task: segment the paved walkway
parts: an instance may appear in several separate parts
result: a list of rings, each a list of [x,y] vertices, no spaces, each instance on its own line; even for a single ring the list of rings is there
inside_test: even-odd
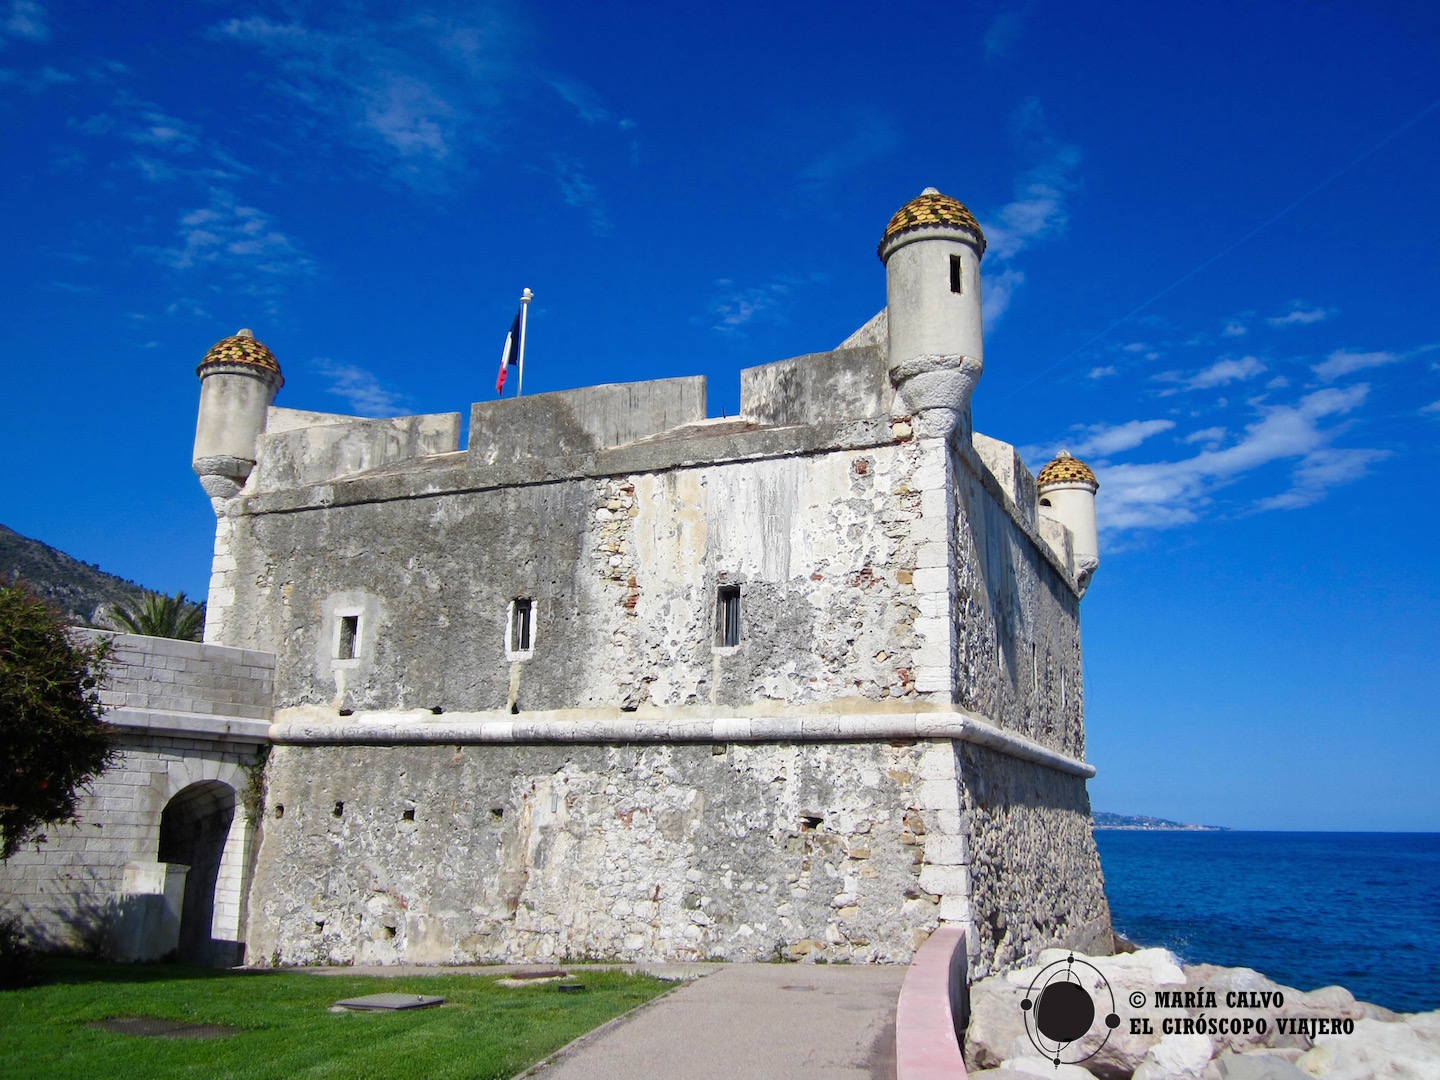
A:
[[[542,1080],[767,1080],[783,1078],[826,1080],[888,1080],[895,1076],[894,1037],[895,1007],[906,970],[903,965],[726,964],[706,966],[710,972],[635,1012],[584,1037],[526,1075]]]

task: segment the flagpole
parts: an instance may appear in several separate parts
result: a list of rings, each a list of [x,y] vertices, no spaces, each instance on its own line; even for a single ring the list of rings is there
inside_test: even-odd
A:
[[[522,293],[521,301],[522,305],[521,312],[520,339],[518,344],[517,373],[517,398],[523,394],[523,380],[526,326],[528,305],[533,298],[533,294],[529,288],[525,288]]]

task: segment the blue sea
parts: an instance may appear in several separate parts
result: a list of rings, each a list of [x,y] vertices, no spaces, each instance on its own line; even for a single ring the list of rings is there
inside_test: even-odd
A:
[[[1305,990],[1338,983],[1358,998],[1404,1012],[1440,1010],[1440,833],[1163,832],[1099,830],[1095,831],[1115,928],[1137,945],[1166,947],[1187,962],[1252,967],[1282,984]]]

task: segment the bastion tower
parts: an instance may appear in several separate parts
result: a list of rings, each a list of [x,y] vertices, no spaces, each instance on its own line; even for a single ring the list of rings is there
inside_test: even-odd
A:
[[[1071,532],[1077,584],[1084,590],[1099,564],[1097,525],[1095,499],[1099,484],[1094,473],[1089,466],[1062,449],[1055,458],[1042,468],[1037,476],[1038,504],[1040,515],[1058,522]]]
[[[886,268],[889,374],[896,391],[894,412],[916,415],[922,435],[942,435],[957,427],[967,438],[971,430],[970,397],[983,369],[980,263],[986,244],[977,220],[963,204],[931,187],[897,211],[888,224],[877,252]]]
[[[256,462],[256,440],[265,429],[268,410],[284,380],[274,354],[247,329],[240,329],[235,335],[222,339],[210,348],[195,371],[202,381],[192,467],[211,500],[231,498],[240,491]]]

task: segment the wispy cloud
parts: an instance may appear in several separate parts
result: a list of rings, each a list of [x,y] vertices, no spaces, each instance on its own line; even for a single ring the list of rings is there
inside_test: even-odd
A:
[[[1385,451],[1365,449],[1338,449],[1330,446],[1344,426],[1322,427],[1322,420],[1350,413],[1364,402],[1370,388],[1364,383],[1341,388],[1327,388],[1305,395],[1292,405],[1258,406],[1259,418],[1245,428],[1243,437],[1224,449],[1206,449],[1190,458],[1169,462],[1096,466],[1101,486],[1100,518],[1107,533],[1171,527],[1196,521],[1219,489],[1270,464],[1287,459],[1297,459],[1288,491],[1260,499],[1252,505],[1255,510],[1294,508],[1318,501],[1333,487],[1362,477],[1369,465],[1385,456]]]
[[[1222,359],[1201,370],[1186,381],[1187,389],[1205,389],[1225,385],[1231,382],[1248,380],[1266,371],[1266,365],[1254,356],[1247,356],[1237,359]]]
[[[890,116],[873,109],[860,109],[839,119],[843,126],[824,152],[801,169],[799,179],[800,189],[811,197],[824,193],[837,181],[873,163],[891,153],[899,144],[899,133]]]
[[[1176,422],[1166,419],[1136,420],[1114,425],[1107,424],[1079,425],[1073,428],[1071,438],[1046,446],[1026,446],[1021,448],[1021,456],[1032,462],[1042,463],[1063,448],[1079,458],[1101,460],[1136,447],[1155,435],[1174,428]]]
[[[742,337],[753,324],[764,322],[781,323],[787,321],[791,300],[795,291],[803,286],[824,280],[824,274],[813,274],[806,278],[786,275],[778,276],[764,285],[741,288],[731,279],[718,279],[713,283],[717,293],[707,309],[707,320],[712,331],[727,337]]]
[[[584,214],[588,219],[592,233],[597,236],[608,236],[613,230],[600,193],[585,173],[578,162],[573,159],[557,154],[552,157],[556,178],[566,204]]]
[[[1013,199],[981,222],[992,267],[986,278],[983,317],[992,325],[1008,308],[1016,288],[1024,281],[1023,273],[1008,263],[1033,245],[1063,233],[1068,222],[1067,197],[1076,185],[1074,174],[1082,158],[1078,148],[1056,139],[1050,132],[1039,100],[1032,98],[1023,103],[1012,118],[1013,136],[1037,162],[1016,183]],[[988,293],[999,285],[1001,291],[994,302]]]
[[[996,60],[1010,55],[1014,45],[1023,32],[1025,19],[1028,9],[1020,9],[1001,12],[992,21],[984,36],[983,42],[986,60]]]
[[[1321,308],[1307,308],[1303,305],[1296,303],[1288,313],[1280,316],[1271,317],[1266,320],[1271,327],[1281,327],[1295,325],[1305,325],[1320,322],[1325,320],[1334,314],[1334,310]]]
[[[49,30],[45,8],[35,0],[9,0],[8,4],[0,8],[0,46],[3,46],[3,39],[7,37],[38,42],[48,40]]]
[[[353,364],[338,363],[328,359],[319,359],[312,364],[318,373],[330,381],[327,392],[346,401],[356,415],[375,417],[396,415],[406,408],[406,398],[384,387],[372,372]]]
[[[1357,352],[1345,349],[1340,349],[1333,352],[1322,362],[1311,367],[1314,372],[1320,379],[1328,382],[1357,371],[1387,365],[1404,359],[1404,355],[1387,351]]]
[[[230,19],[214,31],[225,40],[251,47],[270,59],[284,75],[271,84],[304,106],[320,121],[309,129],[317,139],[342,139],[380,158],[398,178],[419,187],[433,187],[464,166],[473,148],[488,143],[503,120],[501,85],[511,74],[509,29],[496,13],[482,8],[407,8],[403,14],[372,13],[359,6],[328,7],[317,5],[284,21],[258,16]]]
[[[1440,414],[1440,399],[1423,407],[1419,411],[1423,414]]]
[[[1198,430],[1184,437],[1180,441],[1186,444],[1202,443],[1211,444],[1217,444],[1223,441],[1227,434],[1227,429],[1219,425]]]
[[[1117,368],[1113,365],[1098,366],[1091,369],[1088,374],[1089,379],[1096,380],[1115,375],[1117,374]]]
[[[1024,271],[1012,268],[1006,268],[997,272],[989,272],[985,278],[982,295],[982,320],[988,326],[993,326],[1009,307],[1015,291],[1025,280]]]
[[[238,204],[232,194],[216,191],[210,205],[186,211],[179,218],[178,244],[157,253],[163,264],[180,271],[215,268],[249,276],[262,275],[270,278],[287,277],[308,273],[313,265],[291,238],[277,228],[269,215],[255,207]]]
[[[1244,336],[1248,331],[1247,325],[1235,320],[1231,320],[1226,325],[1221,332],[1223,337],[1237,337]]]
[[[1017,111],[1012,123],[1016,138],[1041,159],[1025,173],[1016,185],[1015,197],[982,225],[988,242],[987,254],[1001,260],[1012,258],[1035,243],[1063,232],[1068,222],[1066,198],[1075,185],[1073,175],[1081,159],[1079,148],[1060,142],[1050,133],[1039,99],[1028,99]]]

